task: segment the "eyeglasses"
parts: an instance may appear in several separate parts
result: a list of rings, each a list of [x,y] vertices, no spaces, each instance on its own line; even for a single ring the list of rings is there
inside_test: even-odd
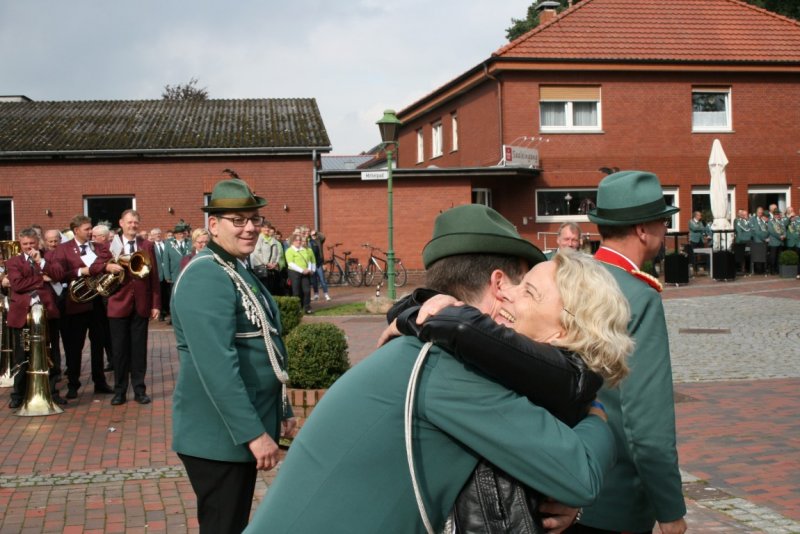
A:
[[[249,220],[254,226],[258,227],[262,226],[266,218],[262,216],[244,217],[239,216],[233,217],[218,216],[218,218],[229,220],[236,227],[245,227]]]

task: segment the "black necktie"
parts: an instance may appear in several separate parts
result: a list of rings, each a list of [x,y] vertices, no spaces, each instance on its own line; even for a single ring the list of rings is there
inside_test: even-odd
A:
[[[135,241],[131,240],[129,242],[128,240],[129,249],[129,253],[132,254],[135,252],[134,245],[135,245]]]
[[[35,270],[35,263],[32,257],[28,256],[28,261],[30,265],[32,270]]]
[[[82,256],[86,255],[86,251],[87,243],[86,245],[85,243],[80,245],[81,251],[80,255]]]

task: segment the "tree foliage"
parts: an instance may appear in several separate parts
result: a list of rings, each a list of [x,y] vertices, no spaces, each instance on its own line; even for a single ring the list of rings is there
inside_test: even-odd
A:
[[[511,42],[539,25],[539,16],[540,12],[535,8],[541,2],[537,0],[528,7],[526,17],[522,19],[518,19],[512,18],[512,25],[506,29],[506,37]],[[796,20],[800,20],[800,0],[743,0],[750,4]],[[568,8],[570,4],[576,4],[581,0],[558,0],[560,6],[555,9],[559,13]]]
[[[191,78],[187,84],[166,85],[162,93],[162,99],[176,101],[180,100],[191,101],[208,100],[208,92],[206,88],[199,88],[196,86],[199,81],[195,78]]]

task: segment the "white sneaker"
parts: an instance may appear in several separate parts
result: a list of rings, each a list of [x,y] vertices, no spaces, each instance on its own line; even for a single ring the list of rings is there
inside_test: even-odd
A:
[[[332,298],[328,295],[330,294],[325,294],[325,299],[326,301],[330,301],[331,299]]]
[[[319,296],[318,294],[316,295],[312,298],[312,300],[317,301],[319,300]]]

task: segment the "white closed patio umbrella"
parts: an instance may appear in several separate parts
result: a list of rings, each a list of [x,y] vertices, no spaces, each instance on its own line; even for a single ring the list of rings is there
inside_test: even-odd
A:
[[[712,143],[712,148],[708,163],[711,177],[710,184],[710,198],[711,208],[714,219],[711,227],[714,232],[713,245],[714,250],[721,250],[733,243],[733,239],[728,239],[716,231],[721,230],[729,230],[733,228],[730,219],[730,207],[728,201],[728,190],[726,176],[726,168],[728,161],[720,141],[716,139]]]

